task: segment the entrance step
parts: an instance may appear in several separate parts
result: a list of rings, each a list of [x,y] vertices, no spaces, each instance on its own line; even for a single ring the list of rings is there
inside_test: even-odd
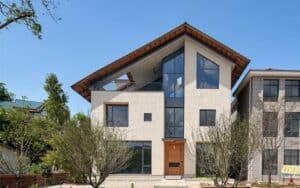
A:
[[[155,188],[188,188],[188,186],[185,181],[184,179],[179,179],[181,180],[175,179],[171,179],[173,180],[168,179],[164,179],[160,182],[155,184],[154,187]],[[180,175],[179,177],[181,178]]]
[[[164,177],[166,178],[164,179],[169,180],[180,180],[183,178],[179,175],[169,175]]]

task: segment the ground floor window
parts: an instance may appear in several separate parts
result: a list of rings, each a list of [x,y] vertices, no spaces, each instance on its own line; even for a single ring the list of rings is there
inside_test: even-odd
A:
[[[214,163],[214,161],[213,161],[215,158],[212,146],[210,143],[197,143],[196,148],[196,176],[200,177],[213,175],[212,174],[212,169],[210,164]]]
[[[271,173],[273,175],[277,175],[277,170],[278,168],[277,163],[278,165],[278,160],[277,149],[266,149],[263,151],[262,160],[262,173],[263,175],[267,175]]]
[[[294,149],[285,149],[284,152],[284,164],[287,165],[299,165],[299,152],[300,150]]]
[[[131,159],[129,160],[127,168],[120,171],[119,173],[124,173],[143,174],[151,174],[151,151],[152,153],[151,142],[149,141],[129,141],[131,142],[127,142],[129,148],[133,151],[133,155]]]

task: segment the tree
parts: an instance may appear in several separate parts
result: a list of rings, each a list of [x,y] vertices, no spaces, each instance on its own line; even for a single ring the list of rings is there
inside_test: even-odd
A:
[[[200,140],[202,144],[199,144],[197,150],[197,163],[200,164],[199,168],[201,173],[212,177],[216,187],[225,187],[227,183],[230,176],[232,175],[235,180],[234,186],[237,186],[242,177],[247,169],[248,164],[259,150],[260,142],[260,135],[256,133],[260,130],[252,127],[250,130],[248,122],[238,119],[233,121],[229,118],[221,117],[214,126],[210,127],[207,131],[202,131],[197,133],[197,140]]]
[[[17,151],[21,158],[25,156],[30,159],[30,163],[39,162],[41,156],[43,156],[50,147],[48,141],[52,135],[54,126],[51,122],[46,119],[42,117],[35,117],[30,113],[29,109],[25,108],[26,109],[21,109],[1,110],[0,114],[1,122],[2,122],[0,130],[0,142],[7,146],[12,148]]]
[[[42,35],[42,27],[38,20],[38,15],[37,10],[38,9],[34,8],[39,6],[44,8],[46,13],[55,21],[59,20],[60,19],[56,17],[53,12],[57,7],[58,2],[55,1],[57,0],[39,0],[35,1],[29,0],[15,0],[15,2],[9,2],[2,0],[0,0],[0,30],[7,28],[13,23],[24,24],[28,29],[32,31],[32,33],[40,39],[41,39]]]
[[[0,101],[12,101],[14,97],[14,94],[10,92],[9,93],[5,86],[5,83],[0,82]]]
[[[17,175],[24,174],[28,172],[30,166],[34,163],[40,162],[40,158],[50,149],[49,140],[51,138],[54,128],[53,130],[54,125],[49,121],[45,118],[32,115],[28,108],[21,109],[17,108],[19,109],[0,110],[0,143],[6,147],[10,148],[10,151],[15,151],[13,156],[8,152],[4,153],[0,155],[0,172],[5,173],[11,173]]]
[[[250,125],[248,120],[244,120],[239,117],[231,123],[231,141],[230,145],[231,150],[230,165],[230,176],[235,179],[234,186],[237,187],[240,181],[246,179],[247,175],[247,171],[251,161],[252,161],[255,156],[260,150],[259,148],[261,144],[261,140],[260,129],[259,125],[255,124],[254,125]]]
[[[67,95],[65,93],[62,88],[62,84],[60,83],[59,82],[57,76],[52,73],[47,76],[45,83],[44,88],[48,95],[48,97],[45,101],[45,109],[47,113],[47,117],[55,123],[60,127],[62,127],[65,123],[65,122],[69,120],[69,109],[67,105],[68,99]]]
[[[63,168],[71,173],[72,177],[77,176],[81,181],[89,183],[93,188],[98,188],[111,173],[117,172],[126,167],[128,161],[131,156],[131,152],[128,148],[125,142],[123,142],[119,133],[113,129],[102,126],[91,126],[90,120],[86,121],[86,119],[78,119],[81,115],[71,120],[65,127],[63,132],[55,137],[53,145],[54,151],[60,158],[58,161]]]

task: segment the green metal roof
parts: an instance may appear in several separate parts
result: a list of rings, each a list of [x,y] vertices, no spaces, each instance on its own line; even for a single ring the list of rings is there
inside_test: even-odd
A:
[[[43,103],[39,102],[26,100],[17,99],[14,101],[0,101],[0,108],[6,108],[4,109],[11,108],[25,108],[36,109],[40,107]]]

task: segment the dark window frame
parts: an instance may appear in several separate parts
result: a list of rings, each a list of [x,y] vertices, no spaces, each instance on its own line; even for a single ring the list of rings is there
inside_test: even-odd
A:
[[[278,135],[278,112],[263,112],[263,137],[277,137]],[[269,124],[273,121],[274,122],[276,127],[274,129],[273,126],[275,125],[271,125]],[[271,117],[268,117],[270,115]],[[272,115],[273,117],[272,119]],[[276,116],[276,120],[275,118]]]
[[[106,126],[109,127],[128,127],[129,125],[129,105],[127,104],[107,104],[105,105],[106,111]],[[112,108],[112,111],[115,106],[116,107],[127,107],[127,122],[121,125],[116,125],[114,121],[113,120],[111,121],[109,120],[109,116],[108,112],[109,114],[108,110],[109,112],[109,107],[113,107]],[[112,117],[114,113],[113,114],[113,110],[112,112]]]
[[[287,102],[300,101],[300,80],[285,80],[285,99]],[[292,87],[296,87],[296,90],[298,90],[298,96],[291,95],[291,93],[288,93],[294,88]]]
[[[199,112],[199,126],[215,126],[216,124],[216,110],[214,109],[200,109]],[[212,122],[208,122],[208,119],[212,119],[208,117],[209,114],[207,113],[213,113],[213,115],[214,117]],[[202,120],[201,116],[201,112],[204,113],[206,119],[204,120]]]
[[[129,159],[127,167],[116,173],[125,174],[151,174],[152,170],[152,142],[150,141],[125,141],[126,144],[127,142],[128,147],[133,150],[133,155],[131,159]],[[149,150],[148,156],[150,154],[148,161],[149,163],[148,165],[146,161],[145,160],[147,151],[145,150]],[[135,157],[140,157],[140,159],[138,159],[138,162],[132,161],[130,160],[137,160],[137,158]]]
[[[265,149],[264,151],[263,149],[262,156],[262,174],[264,175],[268,175],[269,169],[268,170],[269,166],[269,165],[264,163],[268,163],[269,162],[264,160],[271,160],[265,157],[272,157],[272,170],[271,168],[272,172],[271,174],[273,175],[277,175],[278,173],[278,150],[276,149]]]
[[[285,137],[299,137],[300,127],[300,113],[298,112],[286,112],[285,115],[285,127],[284,131]],[[291,125],[290,123],[295,123],[293,122],[297,122],[297,127],[296,127],[297,131],[293,131],[291,132],[290,130],[292,126],[296,126],[295,125]]]
[[[167,118],[165,118],[165,137],[168,138],[183,138],[184,136],[184,108],[180,107],[166,107],[165,110],[166,111],[171,109],[173,112],[173,121],[171,122],[166,122],[168,121]],[[181,125],[175,120],[177,119],[176,115],[176,111],[177,109],[181,109],[182,111],[182,125]],[[182,129],[182,132],[180,132],[180,135],[176,135],[176,129]],[[174,136],[168,132],[170,130],[168,129],[173,129],[174,135]],[[166,115],[164,116],[166,117]]]
[[[279,80],[277,79],[264,79],[263,82],[264,82],[263,91],[263,101],[278,101],[279,89]],[[267,89],[271,90],[268,92],[271,93],[272,93],[272,87],[276,87],[276,94],[275,96],[269,95],[267,95]]]
[[[152,113],[144,113],[144,121],[147,122],[151,122],[152,120]]]
[[[196,74],[196,83],[197,89],[219,89],[220,81],[220,66],[216,63],[210,59],[206,57],[199,53],[197,53],[196,60],[197,69]],[[214,70],[217,72],[215,72],[217,77],[216,79],[217,83],[216,86],[203,86],[203,84],[201,84],[201,76],[205,76],[206,75],[202,75],[200,72],[201,69],[203,74],[205,71],[206,70],[210,70],[210,71]],[[204,68],[201,68],[200,62],[199,58],[201,58],[205,60],[205,62],[208,62],[214,65],[216,65],[217,68],[205,68],[205,66],[204,64]]]
[[[284,152],[284,165],[299,165],[300,163],[299,164],[300,159],[299,158],[300,154],[300,150],[298,149],[285,149]],[[296,156],[295,154],[291,154],[291,153],[288,155],[288,152],[292,152],[296,152]],[[293,162],[290,163],[289,161],[293,161],[293,160],[297,161],[295,163]]]
[[[162,87],[165,92],[165,97],[170,99],[174,99],[183,100],[184,96],[184,64],[185,66],[184,59],[184,51],[185,50],[181,49],[169,55],[162,60],[162,74],[163,76]],[[169,75],[174,78],[180,78],[181,76],[181,87],[177,88],[176,88],[176,84],[172,85],[173,96],[168,96],[166,92],[169,88],[166,81],[165,80],[165,75]],[[182,62],[182,66],[183,66],[181,71],[176,71],[176,63],[175,61],[177,57],[178,59],[181,55],[183,58]],[[164,66],[169,63],[171,63],[173,68],[173,72],[166,71],[164,67]],[[178,93],[175,91],[180,91],[182,88],[182,96],[178,96]],[[170,62],[171,61],[173,62]]]

